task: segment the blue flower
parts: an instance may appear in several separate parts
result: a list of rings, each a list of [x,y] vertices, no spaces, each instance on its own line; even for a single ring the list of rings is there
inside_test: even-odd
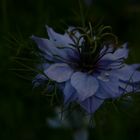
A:
[[[82,106],[88,113],[94,113],[101,105],[106,99],[115,99],[124,95],[128,93],[136,92],[140,91],[140,85],[139,87],[140,77],[140,72],[137,70],[140,66],[139,64],[128,65],[123,62],[127,59],[129,50],[128,51],[127,43],[118,48],[114,47],[111,43],[100,44],[95,40],[98,40],[97,36],[92,36],[89,30],[84,31],[80,29],[77,29],[71,26],[64,34],[60,34],[56,33],[53,29],[47,26],[47,30],[49,39],[40,38],[32,35],[32,39],[37,43],[38,47],[41,52],[40,53],[44,60],[42,67],[43,71],[46,76],[40,74],[36,77],[34,81],[41,84],[43,80],[44,81],[50,79],[57,82],[64,94],[64,103],[68,104],[72,102],[76,102]]]

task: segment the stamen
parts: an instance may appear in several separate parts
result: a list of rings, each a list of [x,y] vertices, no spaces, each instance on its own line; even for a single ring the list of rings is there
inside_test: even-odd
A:
[[[118,40],[117,36],[111,33],[105,33],[101,35],[101,39],[107,36],[111,36],[115,39],[115,43],[118,44]]]
[[[112,27],[110,26],[104,26],[102,25],[99,29],[98,35],[101,35],[102,33],[103,32],[108,29],[108,30],[112,31]]]

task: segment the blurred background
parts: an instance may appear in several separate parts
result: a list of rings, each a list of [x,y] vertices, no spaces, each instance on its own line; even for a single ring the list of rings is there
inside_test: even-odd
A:
[[[33,78],[36,74],[33,68],[38,61],[34,54],[36,49],[34,43],[30,40],[30,36],[33,34],[38,36],[47,37],[44,26],[47,24],[59,32],[63,32],[69,25],[78,26],[82,25],[84,21],[93,21],[94,23],[108,25],[112,26],[114,32],[119,38],[121,42],[128,42],[130,50],[130,53],[128,63],[140,63],[140,0],[85,0],[81,1],[75,0],[6,0],[0,0],[0,140],[57,140],[72,140],[72,128],[64,129],[65,128],[53,129],[46,124],[46,119],[53,116],[52,110],[47,97],[41,94],[41,89],[33,90],[32,81]],[[116,101],[115,104],[111,104],[105,103],[95,114],[95,121],[96,123],[95,128],[89,128],[89,140],[140,140],[140,95],[138,94],[133,95],[131,100],[127,101]]]

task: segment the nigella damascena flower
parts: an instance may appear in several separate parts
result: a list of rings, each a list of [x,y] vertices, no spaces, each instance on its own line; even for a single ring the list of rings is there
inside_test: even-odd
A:
[[[43,56],[44,61],[41,66],[45,75],[38,74],[34,81],[38,84],[40,84],[44,81],[50,79],[56,82],[61,88],[64,94],[64,104],[68,104],[72,102],[76,102],[82,106],[88,113],[94,113],[106,99],[115,99],[119,97],[128,93],[134,92],[138,92],[140,88],[139,86],[140,78],[140,72],[136,69],[138,69],[140,65],[136,64],[128,65],[123,62],[127,59],[129,50],[128,51],[127,43],[121,46],[116,48],[112,43],[99,43],[98,40],[100,39],[99,36],[94,35],[90,26],[90,29],[86,28],[86,29],[70,27],[67,31],[63,34],[56,33],[53,29],[47,26],[47,30],[49,39],[40,38],[32,35],[32,38],[37,44],[41,52],[42,58]],[[100,35],[101,38],[105,35]]]

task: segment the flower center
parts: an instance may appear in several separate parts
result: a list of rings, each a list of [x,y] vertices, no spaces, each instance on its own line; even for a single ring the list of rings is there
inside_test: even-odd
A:
[[[97,28],[92,28],[91,24],[89,22],[89,27],[85,28],[81,28],[79,27],[75,28],[69,32],[68,32],[70,37],[73,41],[73,44],[70,45],[74,46],[77,49],[80,55],[80,61],[78,64],[78,68],[77,66],[75,67],[82,71],[90,72],[90,73],[94,71],[101,66],[98,65],[98,63],[102,58],[101,54],[101,50],[102,50],[104,46],[110,46],[107,44],[117,44],[117,37],[113,34],[111,32],[111,27],[109,26],[104,26],[102,25],[96,29]],[[78,33],[78,37],[77,35]],[[105,55],[104,53],[103,55]]]

